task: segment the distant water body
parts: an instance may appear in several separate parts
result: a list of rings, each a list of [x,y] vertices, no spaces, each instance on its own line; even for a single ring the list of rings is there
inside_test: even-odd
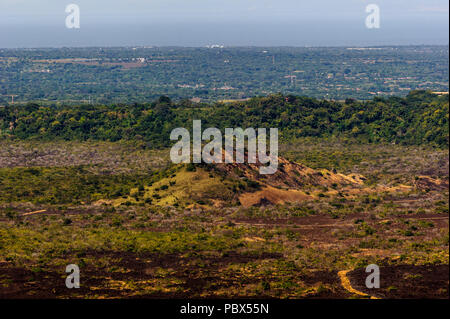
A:
[[[119,46],[205,46],[211,44],[221,44],[227,46],[367,46],[390,45],[429,44],[447,45],[449,36],[448,22],[442,21],[432,22],[425,24],[403,24],[398,21],[383,21],[380,29],[367,29],[362,21],[309,23],[305,22],[267,23],[249,24],[243,23],[193,23],[185,24],[181,23],[163,24],[111,25],[81,24],[81,29],[66,29],[63,20],[60,25],[28,25],[12,24],[8,25],[0,22],[0,48],[47,47]]]

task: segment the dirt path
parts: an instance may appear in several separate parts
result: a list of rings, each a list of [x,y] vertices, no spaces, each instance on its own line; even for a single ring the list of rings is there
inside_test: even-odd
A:
[[[269,221],[266,223],[252,223],[251,221],[239,222],[234,222],[234,224],[239,225],[244,225],[260,227],[274,226],[279,227],[291,227],[295,226],[297,228],[303,228],[326,227],[350,227],[355,225],[355,222],[347,223],[343,222],[329,223],[309,223],[312,221],[306,217],[291,223],[280,223],[275,221],[273,222]],[[449,220],[449,216],[438,217],[434,216],[426,217],[408,217],[402,218],[402,216],[396,216],[391,218],[385,218],[388,220],[399,218],[405,220]],[[304,224],[298,224],[298,222],[303,221],[306,223]],[[360,217],[368,217],[362,215]],[[352,216],[351,218],[353,219],[356,217]]]
[[[46,212],[48,210],[37,210],[39,211],[35,211],[22,214],[21,216],[27,216],[37,214]]]
[[[341,283],[342,287],[351,293],[355,294],[359,296],[368,298],[373,299],[379,299],[379,298],[372,296],[358,290],[354,289],[351,285],[349,278],[347,277],[347,273],[348,273],[353,270],[349,269],[351,270],[343,270],[338,272],[338,275],[341,281]]]

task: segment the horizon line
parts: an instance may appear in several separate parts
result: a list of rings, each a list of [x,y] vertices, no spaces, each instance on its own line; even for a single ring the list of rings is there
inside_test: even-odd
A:
[[[215,49],[238,48],[379,48],[402,47],[448,47],[449,43],[444,44],[393,44],[371,45],[332,45],[328,46],[324,45],[252,45],[229,45],[219,44],[224,47],[214,48],[209,48],[210,43],[200,46],[167,45],[124,45],[120,46],[116,45],[97,46],[93,45],[81,46],[59,46],[25,47],[0,47],[0,50],[25,50],[48,49],[78,49],[101,48],[113,49],[114,48],[139,48],[143,49],[162,48],[194,48],[198,49],[202,48],[207,49]],[[217,45],[216,43],[211,45]]]

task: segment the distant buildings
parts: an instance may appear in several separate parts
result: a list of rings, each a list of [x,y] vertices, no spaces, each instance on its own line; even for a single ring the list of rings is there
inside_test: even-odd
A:
[[[440,95],[447,95],[450,93],[448,92],[432,92],[433,94]]]
[[[214,44],[212,45],[207,45],[206,47],[211,49],[218,48],[224,48],[224,45]]]

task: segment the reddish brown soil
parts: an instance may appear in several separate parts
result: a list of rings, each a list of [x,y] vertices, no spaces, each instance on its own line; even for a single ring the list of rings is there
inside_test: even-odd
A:
[[[279,254],[269,253],[262,253],[258,255],[244,255],[233,252],[227,252],[218,257],[210,256],[206,257],[201,255],[183,256],[179,254],[139,254],[120,252],[108,252],[92,251],[82,256],[86,258],[94,258],[98,259],[107,257],[115,267],[120,267],[127,270],[127,272],[114,272],[107,268],[95,268],[88,266],[80,269],[80,289],[68,289],[65,285],[66,274],[63,268],[59,269],[34,271],[21,267],[15,267],[6,262],[0,263],[0,280],[8,286],[0,285],[0,299],[45,298],[80,298],[88,296],[92,297],[96,295],[108,298],[129,298],[132,292],[126,289],[120,290],[104,288],[108,279],[119,281],[141,280],[149,280],[156,277],[153,270],[160,268],[174,270],[173,277],[182,280],[180,292],[167,294],[159,293],[138,296],[142,298],[199,298],[202,292],[233,286],[237,287],[241,284],[252,283],[248,280],[236,278],[225,278],[221,276],[219,268],[229,264],[239,264],[264,259],[277,259],[283,257]],[[241,296],[229,296],[238,298]],[[201,268],[197,265],[201,263]]]
[[[367,294],[381,298],[398,299],[426,299],[449,298],[449,265],[426,265],[420,266],[402,265],[396,266],[384,266],[380,267],[380,288],[367,289],[365,285],[365,281],[368,275],[363,268],[347,273],[353,287],[354,288]]]

